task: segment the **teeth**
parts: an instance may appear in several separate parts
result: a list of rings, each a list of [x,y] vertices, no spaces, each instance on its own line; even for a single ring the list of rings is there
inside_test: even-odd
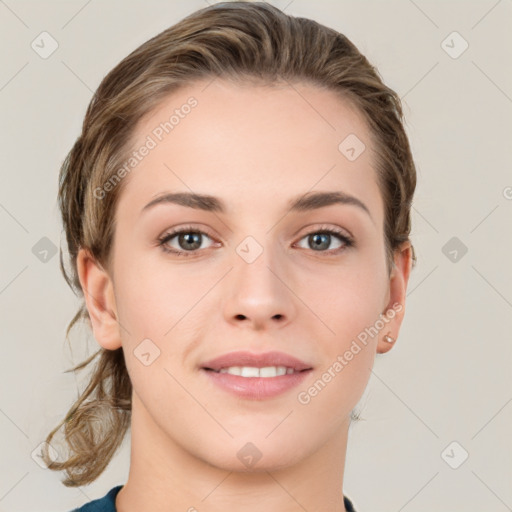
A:
[[[240,376],[245,377],[259,377],[259,368],[253,367],[241,367],[240,370],[241,371]],[[229,374],[229,370],[228,368],[228,372]]]
[[[245,377],[262,377],[266,378],[280,376],[287,374],[293,374],[294,372],[293,368],[287,368],[283,366],[273,366],[260,368],[254,367],[243,367],[233,366],[235,367],[224,368],[220,369],[219,373],[228,373],[234,375]]]

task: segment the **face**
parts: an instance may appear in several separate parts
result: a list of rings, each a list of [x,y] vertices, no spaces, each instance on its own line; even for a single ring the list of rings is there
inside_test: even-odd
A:
[[[318,451],[347,427],[351,413],[367,385],[376,352],[385,351],[381,339],[390,328],[396,337],[401,313],[387,314],[403,293],[404,274],[395,288],[386,268],[384,232],[384,208],[374,169],[375,159],[370,134],[359,113],[331,92],[306,84],[265,87],[230,84],[218,79],[193,85],[172,94],[137,126],[133,148],[149,147],[123,181],[117,211],[110,277],[112,287],[111,314],[117,320],[108,335],[95,320],[95,336],[106,349],[122,346],[134,391],[134,406],[164,441],[220,468],[241,470],[243,450],[262,454],[257,467],[271,468],[295,463]],[[286,366],[295,372],[273,377],[248,377],[254,369],[236,377],[237,369],[214,371],[235,366],[258,367]],[[244,360],[237,351],[256,355],[276,351],[296,359]],[[208,362],[225,354],[234,357],[216,364]],[[165,124],[173,113],[172,128]]]

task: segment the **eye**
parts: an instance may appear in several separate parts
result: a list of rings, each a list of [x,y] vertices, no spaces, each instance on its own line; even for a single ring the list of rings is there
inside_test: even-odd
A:
[[[191,256],[200,249],[206,249],[201,245],[205,237],[211,240],[211,237],[203,231],[190,227],[186,227],[163,234],[163,236],[158,239],[158,244],[162,249],[163,251],[181,256]],[[169,243],[174,242],[174,246]]]
[[[310,246],[305,249],[312,248],[313,251],[320,252],[336,253],[354,245],[353,239],[342,232],[331,228],[321,228],[323,229],[311,232],[300,240],[306,240],[306,244]],[[333,237],[338,240],[338,246],[327,250],[333,241]]]
[[[158,240],[158,244],[164,252],[186,257],[192,256],[198,253],[200,249],[207,249],[215,245],[212,242],[208,247],[203,247],[203,243],[206,238],[212,241],[212,237],[206,232],[190,226],[186,226],[163,234]],[[302,238],[308,246],[304,247],[299,244],[299,247],[310,249],[316,252],[323,252],[329,254],[336,254],[346,249],[355,245],[354,240],[343,232],[332,228],[322,228],[311,232]],[[333,242],[333,238],[337,243],[337,247],[329,248]]]

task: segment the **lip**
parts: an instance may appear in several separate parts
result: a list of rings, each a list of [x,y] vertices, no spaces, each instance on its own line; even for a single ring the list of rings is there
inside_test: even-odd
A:
[[[209,380],[222,389],[241,398],[256,400],[263,400],[280,395],[299,385],[312,371],[312,366],[288,354],[275,351],[257,354],[245,351],[238,351],[219,356],[202,364],[200,370]],[[231,366],[248,366],[261,368],[268,366],[283,366],[294,369],[296,373],[272,377],[245,377],[223,373],[216,373],[222,368]]]

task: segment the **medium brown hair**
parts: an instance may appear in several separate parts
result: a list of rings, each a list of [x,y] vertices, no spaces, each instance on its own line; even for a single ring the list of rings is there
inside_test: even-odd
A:
[[[77,255],[80,248],[87,248],[99,264],[108,269],[115,224],[114,213],[123,182],[99,199],[94,191],[109,181],[127,158],[137,124],[171,93],[198,80],[218,77],[239,82],[274,84],[284,81],[308,83],[337,93],[357,109],[369,127],[376,156],[375,171],[385,207],[384,228],[388,272],[393,264],[394,251],[404,242],[409,242],[411,225],[410,210],[416,183],[416,171],[404,126],[400,97],[382,82],[378,72],[347,37],[312,20],[288,15],[266,2],[225,2],[198,10],[146,42],[121,61],[101,82],[86,111],[81,133],[63,162],[60,172],[59,203],[69,252],[68,271],[61,252],[61,269],[67,282],[83,300],[83,294],[77,274]],[[102,348],[69,372],[82,369],[99,356],[87,387],[70,409],[65,417],[48,435],[43,450],[43,459],[50,470],[66,470],[68,476],[62,483],[67,486],[80,486],[91,483],[103,472],[121,443],[130,425],[132,386],[126,367],[122,349],[108,350]],[[64,461],[52,461],[48,453],[48,445],[62,425],[70,454]],[[66,337],[78,320],[90,321],[84,300],[68,327]],[[413,264],[417,261],[413,250]]]

